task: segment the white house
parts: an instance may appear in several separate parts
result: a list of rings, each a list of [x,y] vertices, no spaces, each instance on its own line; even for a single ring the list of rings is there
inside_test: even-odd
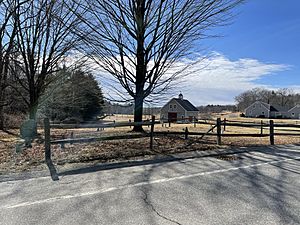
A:
[[[290,109],[286,107],[279,106],[275,106],[270,104],[259,101],[256,101],[245,109],[245,116],[248,117],[259,118],[257,117],[274,118],[287,118],[300,119],[300,105],[296,105],[296,106]]]

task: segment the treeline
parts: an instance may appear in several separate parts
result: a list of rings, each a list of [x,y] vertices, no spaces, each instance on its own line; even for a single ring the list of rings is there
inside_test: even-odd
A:
[[[204,106],[201,106],[197,107],[200,113],[220,113],[226,111],[234,112],[237,111],[237,107],[234,105],[208,105]]]
[[[131,104],[122,104],[112,103],[105,101],[103,112],[106,114],[120,114],[133,115],[134,110],[134,106]],[[225,111],[236,112],[237,110],[237,106],[233,105],[216,105],[210,104],[212,105],[201,106],[197,107],[200,113],[220,113]],[[143,111],[144,116],[145,115],[156,115],[160,113],[161,107],[145,107]]]
[[[111,115],[116,114],[120,114],[129,115],[133,114],[133,112],[134,108],[132,104],[124,104],[112,103],[108,101],[104,101],[104,114]]]
[[[108,101],[105,101],[103,109],[103,113],[109,115],[116,114],[133,115],[134,113],[134,105],[132,104],[126,104],[112,103]],[[152,115],[159,114],[161,108],[159,107],[146,107],[148,106],[144,107],[143,112],[144,115]]]
[[[239,111],[243,111],[250,105],[256,101],[260,101],[276,106],[286,107],[289,108],[293,107],[298,104],[300,104],[300,94],[295,92],[294,90],[286,88],[276,90],[272,90],[261,88],[256,88],[246,91],[235,97],[235,100],[237,104],[237,107]]]

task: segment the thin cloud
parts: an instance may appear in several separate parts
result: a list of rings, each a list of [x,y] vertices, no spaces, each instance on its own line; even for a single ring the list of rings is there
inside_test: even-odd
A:
[[[186,77],[184,85],[185,97],[190,99],[195,105],[216,104],[229,104],[234,102],[234,97],[243,91],[251,89],[255,87],[271,87],[271,85],[264,85],[259,83],[260,79],[266,76],[270,76],[278,72],[289,70],[291,67],[290,65],[260,62],[259,60],[248,58],[239,59],[234,61],[219,53],[215,53],[210,57],[206,58],[199,63],[195,65],[193,76]]]
[[[182,81],[177,83],[173,90],[174,96],[176,96],[180,91],[183,92],[184,96],[196,105],[219,104],[234,104],[234,97],[244,91],[257,87],[272,88],[277,89],[271,85],[260,84],[259,81],[262,77],[271,76],[279,72],[291,69],[291,65],[262,62],[256,59],[247,58],[243,58],[236,60],[232,60],[220,53],[216,52],[212,52],[209,56],[202,56],[196,54],[194,60],[184,59],[176,64],[167,72],[166,76],[169,76],[189,64],[193,64],[193,66],[183,73],[188,74],[189,75],[183,77]],[[89,70],[95,74],[103,89],[104,93],[107,97],[112,96],[118,100],[122,87],[118,85],[116,80],[113,78],[92,60],[87,60]],[[73,55],[69,60],[73,60],[74,55],[82,57],[79,53]],[[124,90],[124,95],[126,98],[126,91]],[[164,105],[163,101],[158,105]],[[295,87],[295,89],[300,89],[299,87]]]

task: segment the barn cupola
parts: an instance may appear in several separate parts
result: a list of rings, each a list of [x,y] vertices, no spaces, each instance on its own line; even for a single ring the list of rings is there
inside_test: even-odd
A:
[[[179,95],[179,99],[183,100],[183,96],[181,92]]]

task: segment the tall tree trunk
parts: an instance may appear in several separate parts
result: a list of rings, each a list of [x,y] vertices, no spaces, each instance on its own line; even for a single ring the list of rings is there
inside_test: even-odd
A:
[[[38,105],[38,101],[34,101],[36,102],[31,102],[29,108],[29,120],[32,120],[34,124],[35,125],[30,127],[31,132],[28,132],[28,134],[29,136],[34,138],[36,137],[38,133],[37,132],[37,115]]]
[[[3,70],[3,65],[1,62],[0,69],[0,102],[0,130],[4,130],[4,109],[5,105],[6,97],[5,85],[7,81],[7,75],[5,70]]]
[[[36,120],[36,116],[38,105],[39,95],[40,91],[38,86],[37,88],[34,82],[33,75],[32,78],[29,83],[29,98],[30,96],[29,103],[29,119],[31,119]]]
[[[142,122],[143,110],[143,96],[139,95],[137,95],[134,100],[135,101],[134,110],[134,122]],[[138,132],[144,132],[143,127],[141,126],[134,126],[133,131]]]
[[[4,128],[4,107],[2,106],[0,106],[0,130],[4,130],[5,126]]]
[[[29,119],[34,120],[36,120],[37,108],[36,104],[34,104],[30,106],[29,113]]]
[[[137,46],[136,55],[137,59],[136,72],[136,84],[135,82],[136,90],[135,96],[134,98],[135,102],[134,111],[134,122],[142,122],[143,111],[144,89],[144,85],[146,73],[145,56],[144,46],[145,38],[145,29],[144,25],[145,9],[145,0],[137,0],[136,18],[137,22]],[[134,126],[133,132],[134,131],[138,132],[142,132],[144,131],[142,126]]]

